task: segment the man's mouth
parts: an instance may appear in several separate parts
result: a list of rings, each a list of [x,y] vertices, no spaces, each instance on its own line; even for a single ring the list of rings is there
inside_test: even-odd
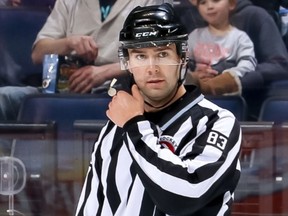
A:
[[[156,80],[150,80],[146,83],[150,84],[159,83],[163,82],[163,80],[158,79]]]

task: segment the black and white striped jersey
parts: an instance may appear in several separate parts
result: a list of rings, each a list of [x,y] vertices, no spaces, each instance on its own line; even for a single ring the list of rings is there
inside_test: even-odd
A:
[[[102,130],[97,141],[94,146],[91,160],[76,212],[76,216],[157,216],[172,215],[207,216],[226,215],[230,214],[234,191],[240,176],[240,164],[238,159],[241,142],[241,132],[240,125],[232,114],[207,100],[199,93],[197,89],[193,89],[169,107],[156,113],[146,113],[142,116],[135,117],[127,122],[123,128],[119,128],[109,121]]]

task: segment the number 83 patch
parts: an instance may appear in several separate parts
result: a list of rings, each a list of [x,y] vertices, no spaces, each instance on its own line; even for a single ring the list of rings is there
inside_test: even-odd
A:
[[[215,131],[211,131],[208,136],[207,139],[207,143],[212,145],[220,149],[220,150],[224,150],[227,144],[228,138],[223,135]]]

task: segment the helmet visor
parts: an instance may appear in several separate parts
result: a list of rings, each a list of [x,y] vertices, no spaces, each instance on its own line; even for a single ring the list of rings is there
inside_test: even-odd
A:
[[[161,40],[141,41],[137,42],[136,40],[132,41],[120,41],[120,47],[128,49],[137,49],[151,47],[169,46],[171,46],[171,44],[175,44],[180,42],[182,41],[176,40]]]
[[[138,43],[133,45],[133,47],[129,48],[128,49],[129,57],[127,60],[127,66],[130,70],[131,69],[139,67],[156,66],[163,66],[167,65],[170,66],[174,65],[176,66],[182,64],[182,62],[177,52],[175,43],[173,43],[165,41],[160,42],[158,41],[157,43],[150,41],[152,42]]]

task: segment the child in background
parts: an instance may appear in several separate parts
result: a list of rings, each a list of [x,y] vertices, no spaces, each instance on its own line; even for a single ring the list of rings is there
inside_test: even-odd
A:
[[[189,45],[190,59],[193,63],[194,67],[190,67],[192,79],[197,81],[201,89],[204,94],[220,95],[225,94],[241,94],[241,89],[240,78],[246,73],[254,71],[257,63],[254,51],[254,46],[248,35],[230,24],[229,18],[231,11],[236,7],[236,0],[197,0],[197,5],[199,12],[203,18],[208,24],[208,26],[203,28],[198,28],[189,34]],[[191,1],[192,3],[196,1]]]

